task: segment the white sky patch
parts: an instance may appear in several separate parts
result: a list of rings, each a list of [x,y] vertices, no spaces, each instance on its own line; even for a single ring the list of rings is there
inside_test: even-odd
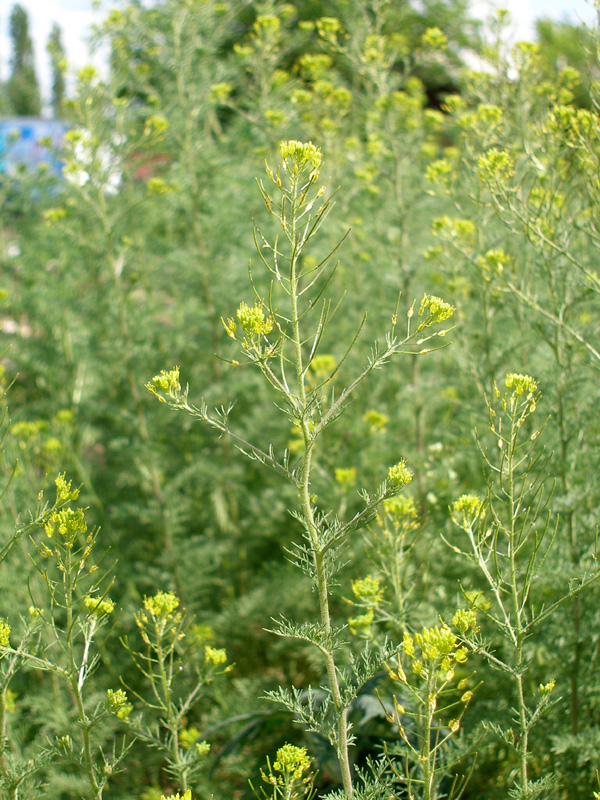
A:
[[[107,58],[105,53],[91,54],[89,43],[93,24],[99,24],[105,17],[109,6],[93,7],[91,0],[19,0],[19,4],[28,11],[30,34],[33,41],[36,64],[36,72],[43,99],[47,105],[51,94],[51,75],[50,62],[46,47],[53,23],[56,22],[62,30],[62,40],[69,66],[70,79],[83,66],[91,63],[105,74],[107,67]],[[14,4],[7,0],[0,0],[0,80],[6,80],[10,72],[11,41],[9,34],[9,19],[11,10]]]
[[[492,2],[488,0],[472,0],[471,9],[474,15],[481,19],[485,19],[493,15],[496,9],[507,9],[510,13],[512,22],[508,32],[512,41],[535,40],[535,23],[537,19],[546,18],[578,24],[583,23],[592,27],[597,17],[597,13],[594,8],[593,2],[586,0],[506,0],[499,2]]]
[[[53,22],[57,22],[62,30],[63,42],[72,75],[84,65],[92,63],[105,75],[107,71],[107,54],[100,52],[90,56],[89,41],[93,24],[102,22],[109,8],[119,4],[108,0],[101,5],[93,4],[91,0],[19,0],[21,5],[28,11],[31,35],[34,42],[37,74],[44,100],[47,107],[51,91],[51,73],[46,46]],[[512,18],[511,38],[515,41],[535,38],[535,19],[546,16],[554,19],[592,24],[597,16],[592,3],[585,0],[508,0],[493,3],[486,0],[472,0],[471,8],[475,16],[485,18],[496,8],[508,8]],[[9,35],[9,17],[13,3],[9,0],[0,0],[0,81],[8,78],[11,45]]]

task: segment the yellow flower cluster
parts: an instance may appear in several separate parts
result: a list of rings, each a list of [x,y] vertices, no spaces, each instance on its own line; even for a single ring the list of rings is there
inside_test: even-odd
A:
[[[174,593],[160,591],[152,598],[145,597],[143,602],[145,610],[156,618],[170,618],[176,609],[179,607],[180,601]]]
[[[476,629],[476,613],[471,609],[458,609],[455,614],[452,621],[453,626],[457,629],[460,634],[463,635],[470,629]]]
[[[374,619],[374,609],[369,607],[365,613],[348,619],[348,624],[351,631],[354,635],[356,635],[361,632],[368,634]]]
[[[388,471],[388,482],[393,491],[397,491],[407,484],[411,482],[414,474],[407,468],[405,459],[401,459],[396,465],[390,467]]]
[[[274,319],[271,315],[265,319],[264,312],[262,306],[258,303],[251,307],[242,301],[239,307],[236,315],[244,334],[252,340],[270,333],[273,328]]]
[[[495,272],[499,274],[503,273],[506,268],[510,268],[512,265],[512,257],[499,247],[498,249],[491,249],[486,252],[485,255],[477,258],[477,263],[483,270]]]
[[[335,357],[329,354],[322,354],[314,357],[310,364],[310,368],[318,378],[326,378],[330,373],[334,371],[337,365]]]
[[[441,185],[446,184],[453,171],[453,167],[448,160],[444,158],[435,160],[426,168],[425,175],[426,180],[432,183]]]
[[[206,646],[205,651],[205,663],[210,664],[213,666],[219,666],[227,662],[227,654],[225,649],[214,648],[210,646]]]
[[[206,755],[210,752],[211,747],[210,743],[206,742],[207,741],[197,742],[195,746],[197,756],[202,757]]]
[[[539,685],[539,690],[542,697],[545,697],[551,693],[555,687],[556,683],[553,679],[547,683]]]
[[[511,157],[508,152],[499,150],[496,148],[491,148],[483,155],[478,158],[478,172],[479,176],[483,181],[492,182],[501,182],[512,176],[514,169],[514,165]]]
[[[284,773],[296,779],[301,779],[304,772],[310,769],[311,765],[311,760],[306,748],[301,748],[290,744],[286,744],[277,751],[275,763],[273,765],[274,770]]]
[[[149,179],[146,185],[147,191],[150,195],[156,195],[160,196],[172,193],[178,188],[174,184],[170,184],[162,178],[156,176]]]
[[[159,392],[163,392],[172,399],[177,400],[181,394],[181,387],[179,379],[180,373],[179,367],[177,366],[169,370],[163,370],[157,375],[146,385],[147,390],[153,394],[162,402],[166,402],[165,398]]]
[[[158,115],[152,115],[145,122],[144,134],[148,136],[154,134],[159,135],[165,132],[169,126],[169,122],[165,117]]]
[[[107,597],[101,598],[96,598],[89,596],[84,599],[85,606],[91,614],[95,614],[97,616],[109,615],[114,611],[115,605],[114,601]]]
[[[66,481],[64,472],[56,476],[55,482],[57,493],[57,500],[61,502],[70,501],[75,501],[79,496],[79,489],[71,489],[71,481]]]
[[[529,395],[533,394],[537,391],[538,383],[529,375],[513,373],[508,373],[505,378],[505,384],[508,389],[512,389],[515,395],[519,396],[525,393]]]
[[[192,800],[192,794],[190,789],[187,789],[181,796],[179,792],[175,793],[177,794],[173,794],[166,796],[161,794],[161,800]]]
[[[82,509],[75,510],[69,507],[58,510],[55,510],[51,513],[50,518],[44,527],[46,534],[51,539],[57,531],[60,534],[67,544],[72,544],[75,540],[78,534],[84,534],[87,530],[87,525],[85,521],[84,512]]]
[[[428,326],[435,323],[440,323],[450,318],[454,313],[456,308],[439,297],[425,294],[421,302],[419,313],[419,317],[425,317],[425,320],[420,324],[420,328]]]
[[[447,240],[460,242],[463,245],[471,246],[475,240],[476,228],[474,224],[470,219],[458,218],[453,219],[446,215],[433,219],[433,232],[436,237],[443,238]]]
[[[335,476],[336,482],[346,490],[353,488],[356,484],[357,474],[356,466],[349,468],[335,468]]]
[[[464,529],[469,529],[482,514],[483,502],[477,495],[468,493],[462,495],[455,501],[451,507],[451,515],[454,522]]]
[[[0,619],[0,647],[9,647],[9,639],[11,630],[10,626],[6,620]]]
[[[296,175],[309,167],[318,176],[318,171],[322,161],[322,153],[320,149],[311,142],[305,143],[295,140],[289,140],[280,142],[280,154],[283,161],[286,172]]]
[[[182,749],[188,749],[197,742],[200,737],[200,732],[197,728],[192,726],[183,730],[179,732],[179,739]]]
[[[234,89],[234,87],[231,83],[225,82],[221,82],[211,86],[211,99],[217,103],[223,103],[228,100]]]
[[[57,222],[67,216],[67,210],[61,207],[55,207],[46,210],[43,214],[44,219],[48,223]]]
[[[422,43],[423,47],[432,50],[442,50],[446,49],[448,42],[446,35],[441,30],[439,27],[430,27],[422,34]]]
[[[363,421],[369,425],[371,433],[386,433],[386,427],[389,421],[389,417],[385,414],[374,409],[370,409],[363,415]]]
[[[429,628],[423,628],[421,632],[412,635],[405,631],[402,645],[402,649],[412,662],[412,669],[419,676],[424,670],[429,674],[439,671],[446,674],[448,680],[452,677],[454,664],[462,664],[467,661],[468,651],[466,647],[462,646],[457,647],[457,637],[446,624]],[[473,619],[463,616],[458,620],[464,628],[463,633],[476,621],[473,613]]]
[[[365,578],[352,581],[352,589],[355,596],[358,600],[373,603],[378,603],[383,599],[384,591],[380,586],[380,580],[372,576],[368,576]]]
[[[322,18],[317,20],[317,33],[324,39],[334,39],[342,29],[342,24],[337,17],[320,17]]]
[[[130,715],[133,709],[133,705],[128,700],[126,692],[121,689],[114,690],[108,689],[106,705],[108,710],[116,715],[119,719],[126,720]]]
[[[413,521],[417,516],[417,511],[413,497],[403,495],[401,495],[385,500],[383,505],[385,513],[389,516],[394,524],[399,525],[405,517]]]

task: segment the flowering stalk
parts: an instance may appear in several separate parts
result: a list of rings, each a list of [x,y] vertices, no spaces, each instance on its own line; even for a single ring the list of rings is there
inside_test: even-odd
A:
[[[488,499],[485,503],[474,495],[463,495],[451,506],[452,519],[467,535],[470,547],[469,557],[481,571],[493,595],[494,606],[478,597],[474,601],[484,611],[488,621],[504,636],[507,656],[502,657],[492,652],[492,646],[466,632],[462,638],[496,667],[511,675],[516,699],[515,729],[503,731],[503,737],[514,750],[518,761],[518,791],[523,798],[529,797],[534,788],[529,772],[531,730],[548,707],[554,703],[550,697],[556,681],[551,680],[539,686],[533,711],[526,695],[526,687],[530,682],[528,671],[527,642],[535,629],[562,605],[600,577],[598,570],[572,581],[567,592],[550,605],[534,604],[532,590],[554,543],[556,528],[551,529],[543,478],[531,474],[539,459],[534,446],[541,430],[535,430],[525,438],[524,433],[540,399],[536,381],[528,375],[510,373],[505,378],[506,393],[494,388],[496,404],[488,403],[491,429],[501,455],[498,464],[492,462],[484,451],[485,462],[490,471],[488,479]],[[486,524],[486,514],[489,510],[491,522]],[[535,605],[543,610],[534,612]],[[536,781],[536,790],[542,786]]]
[[[227,658],[226,651],[205,645],[203,663],[199,666],[197,645],[203,643],[188,628],[184,613],[178,610],[181,601],[174,593],[160,591],[155,596],[144,598],[143,609],[136,614],[136,623],[147,649],[143,652],[134,651],[126,640],[122,641],[136,666],[148,682],[150,690],[149,698],[137,696],[152,717],[149,721],[145,715],[138,716],[129,723],[136,736],[162,752],[167,760],[167,769],[176,779],[182,792],[187,792],[191,781],[201,768],[203,760],[210,750],[210,744],[202,739],[200,731],[193,726],[185,727],[189,714],[201,698],[201,689],[212,681],[214,676],[231,670],[232,665],[226,666]],[[191,671],[193,679],[184,692],[178,689],[182,679],[188,679]],[[184,648],[182,644],[187,638],[189,644]]]
[[[314,783],[315,776],[311,768],[311,759],[306,749],[289,744],[285,744],[277,752],[275,761],[272,766],[267,756],[267,771],[261,769],[261,777],[264,783],[269,786],[270,796],[261,785],[260,795],[250,781],[250,785],[258,800],[312,800],[315,794]]]
[[[46,751],[45,759],[58,756],[76,765],[86,776],[92,798],[101,800],[105,786],[129,748],[124,745],[118,754],[114,748],[110,761],[102,754],[99,763],[92,738],[93,728],[114,709],[98,706],[90,713],[86,695],[87,680],[99,659],[98,655],[90,656],[95,634],[116,608],[102,587],[104,581],[95,577],[97,566],[90,562],[97,531],[88,533],[84,512],[69,505],[78,498],[78,490],[72,488],[62,474],[56,478],[56,503],[44,516],[44,540],[35,543],[38,558],[35,562],[48,591],[49,601],[46,608],[30,607],[30,622],[18,648],[11,647],[8,640],[9,626],[0,621],[0,655],[9,655],[8,668],[4,670],[0,708],[0,728],[6,732],[6,707],[8,684],[14,672],[23,661],[34,669],[52,673],[59,678],[71,696],[80,739],[76,744],[68,733],[57,739],[53,751]],[[25,771],[9,770],[8,761],[0,759],[0,777],[5,787],[17,797],[16,789],[23,779],[43,766],[34,759]],[[47,645],[39,656],[38,639],[47,638]]]
[[[260,181],[259,188],[267,209],[277,221],[287,241],[286,251],[255,227],[255,239],[259,256],[287,299],[283,310],[274,309],[272,294],[266,303],[256,292],[253,306],[241,303],[235,317],[223,321],[227,334],[238,342],[246,358],[257,367],[280,396],[285,412],[301,434],[300,460],[298,466],[291,466],[288,451],[278,460],[272,447],[262,449],[238,436],[230,428],[228,410],[213,416],[203,403],[198,407],[191,405],[180,385],[178,368],[160,373],[146,386],[158,399],[189,413],[233,438],[250,457],[268,465],[291,482],[298,493],[299,517],[304,529],[304,544],[296,545],[298,565],[312,578],[317,592],[319,607],[319,623],[299,626],[281,619],[275,634],[311,641],[324,657],[330,693],[328,704],[333,722],[324,722],[294,694],[281,690],[270,695],[285,705],[312,730],[319,730],[336,747],[343,785],[348,800],[353,797],[353,780],[349,749],[351,741],[348,711],[359,685],[378,669],[370,664],[371,674],[354,674],[351,686],[342,674],[335,657],[340,629],[333,626],[329,602],[331,576],[340,565],[335,556],[350,534],[372,519],[381,500],[397,495],[413,477],[404,460],[389,469],[387,479],[372,496],[364,492],[365,508],[346,523],[330,519],[318,510],[311,490],[316,443],[325,430],[341,413],[356,387],[374,370],[382,366],[394,355],[404,352],[424,353],[436,348],[422,346],[437,336],[442,336],[448,331],[428,329],[451,318],[454,308],[440,298],[425,294],[416,315],[414,306],[408,311],[406,335],[397,336],[397,312],[393,315],[391,328],[383,344],[376,343],[366,367],[336,395],[331,390],[334,377],[354,346],[365,320],[339,363],[316,386],[306,378],[315,359],[325,330],[331,318],[331,301],[321,299],[336,267],[330,264],[339,244],[315,267],[308,267],[305,252],[308,244],[317,233],[331,209],[329,200],[321,200],[326,189],[316,187],[323,155],[314,144],[290,141],[280,143],[281,167],[274,172],[267,164],[267,177],[274,187],[274,197]],[[321,306],[319,320],[312,332],[306,330],[306,319]],[[272,263],[263,255],[264,251],[272,253]]]
[[[389,676],[401,689],[400,701],[393,695],[393,710],[386,710],[386,720],[398,728],[401,743],[396,747],[384,747],[392,771],[407,788],[411,797],[419,796],[424,800],[438,800],[442,795],[458,799],[467,781],[457,777],[448,796],[440,794],[442,781],[459,762],[452,759],[446,746],[460,730],[462,718],[474,692],[468,688],[469,676],[457,677],[456,673],[463,670],[468,659],[469,649],[461,644],[461,638],[469,631],[477,631],[474,611],[458,610],[451,621],[454,631],[447,624],[425,628],[413,635],[405,632],[402,645],[408,676],[398,655],[391,665],[386,665]],[[413,708],[406,708],[401,702],[406,694],[413,699]],[[402,773],[397,769],[396,762],[399,756],[406,764]],[[406,729],[407,720],[414,719],[415,731]]]

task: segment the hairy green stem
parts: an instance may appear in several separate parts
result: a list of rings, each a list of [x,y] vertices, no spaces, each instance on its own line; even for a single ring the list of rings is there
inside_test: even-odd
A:
[[[515,470],[514,457],[518,433],[518,425],[514,415],[511,422],[511,432],[507,455],[508,490],[510,506],[510,524],[508,549],[510,570],[510,590],[514,620],[515,659],[514,674],[516,684],[520,734],[518,745],[519,761],[519,771],[522,793],[526,795],[528,788],[528,727],[522,675],[524,632],[522,622],[522,611],[520,605],[516,556],[517,536],[516,523],[519,512],[515,500]]]
[[[424,786],[423,800],[433,800],[433,782],[435,774],[435,768],[432,762],[432,755],[431,740],[433,713],[431,698],[432,694],[432,679],[431,670],[428,673],[425,703],[426,713],[426,720],[423,744],[423,752]]]
[[[96,800],[102,800],[102,786],[97,782],[93,766],[93,760],[90,735],[90,725],[85,709],[82,691],[79,678],[81,670],[77,667],[73,637],[74,620],[73,615],[73,597],[75,589],[75,583],[73,579],[73,571],[78,567],[73,565],[71,549],[67,547],[66,552],[64,577],[65,587],[65,601],[67,616],[66,624],[67,640],[67,649],[69,684],[77,707],[78,721],[82,731],[85,768],[89,783]]]
[[[290,268],[290,281],[291,311],[296,374],[299,403],[302,415],[301,424],[304,446],[304,457],[299,492],[299,499],[311,545],[317,578],[317,584],[321,622],[327,634],[331,633],[331,618],[329,605],[328,584],[323,552],[320,546],[310,496],[310,486],[313,444],[314,440],[311,434],[309,422],[305,414],[307,406],[306,395],[298,303],[299,274],[298,269],[299,242],[297,237],[295,213],[297,209],[297,181],[294,181],[291,223],[291,240],[292,250]],[[327,674],[337,719],[337,749],[341,770],[344,789],[349,800],[353,797],[353,789],[349,753],[347,709],[344,705],[340,689],[338,675],[333,652],[324,649]]]
[[[0,693],[0,773],[4,780],[5,785],[9,792],[9,796],[10,800],[16,800],[18,791],[16,786],[11,785],[10,780],[10,773],[8,760],[6,756],[6,748],[8,743],[7,730],[7,721],[6,694],[9,686],[5,685]]]
[[[160,683],[162,689],[163,695],[161,699],[165,707],[166,713],[166,722],[169,730],[171,743],[170,749],[173,760],[173,767],[179,781],[181,790],[184,792],[188,789],[187,776],[187,769],[181,762],[180,754],[179,731],[179,720],[178,716],[174,711],[171,688],[171,682],[172,676],[165,666],[166,656],[162,646],[162,633],[158,631],[157,644],[157,662],[159,667]]]

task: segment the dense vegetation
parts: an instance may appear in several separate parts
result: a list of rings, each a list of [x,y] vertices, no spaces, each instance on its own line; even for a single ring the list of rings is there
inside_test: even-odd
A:
[[[462,47],[476,39],[462,6],[424,2],[422,10],[376,0],[258,6],[197,0],[165,0],[149,8],[135,3],[111,13],[99,34],[112,48],[110,80],[86,67],[63,111],[69,119],[63,181],[43,172],[1,180],[3,478],[0,626],[0,787],[6,798],[247,798],[443,798],[593,798],[600,759],[598,508],[599,504],[598,343],[600,152],[596,37],[590,33],[581,69],[553,64],[531,43],[506,46],[504,12],[491,23],[478,72],[461,69]]]

